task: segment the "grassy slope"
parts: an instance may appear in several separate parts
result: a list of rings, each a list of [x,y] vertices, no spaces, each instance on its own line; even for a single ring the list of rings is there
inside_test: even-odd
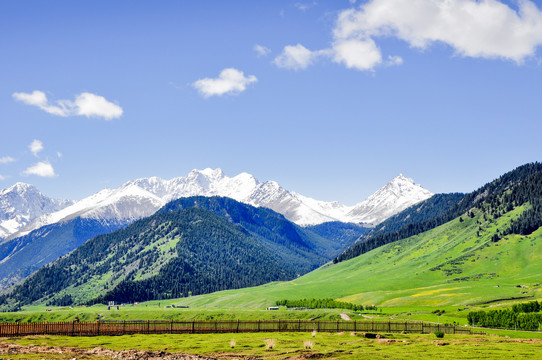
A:
[[[517,217],[525,208],[519,207],[493,222],[484,220],[479,212],[474,218],[464,217],[463,223],[457,219],[425,233],[387,245],[351,260],[334,265],[328,265],[290,282],[272,283],[257,287],[222,292],[177,300],[178,304],[207,308],[226,307],[234,308],[263,307],[273,304],[275,300],[286,298],[320,298],[329,297],[362,304],[374,304],[387,307],[446,306],[460,306],[507,298],[531,295],[540,297],[542,287],[538,284],[542,270],[542,228],[529,236],[509,236],[496,243],[490,241],[497,228],[505,229],[512,218]],[[480,237],[475,236],[479,226],[476,221],[481,221]],[[518,289],[517,285],[525,286]]]

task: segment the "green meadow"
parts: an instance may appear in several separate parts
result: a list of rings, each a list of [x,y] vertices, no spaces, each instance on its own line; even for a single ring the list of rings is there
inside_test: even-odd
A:
[[[358,359],[368,358],[375,359],[404,359],[408,358],[427,359],[507,359],[511,357],[518,359],[532,359],[542,357],[542,339],[512,339],[497,335],[473,336],[448,335],[438,340],[433,334],[421,335],[386,334],[380,339],[369,339],[358,333],[261,333],[259,334],[216,334],[194,335],[141,335],[106,337],[29,337],[18,339],[5,339],[6,342],[27,346],[58,347],[64,353],[51,355],[36,353],[35,357],[15,355],[1,358],[6,359],[28,358],[53,359],[69,358],[74,355],[66,351],[66,348],[102,348],[116,350],[144,350],[205,355],[215,358],[226,359],[239,357],[265,359],[306,359],[313,358]],[[103,357],[95,356],[84,356],[88,359],[98,359]]]

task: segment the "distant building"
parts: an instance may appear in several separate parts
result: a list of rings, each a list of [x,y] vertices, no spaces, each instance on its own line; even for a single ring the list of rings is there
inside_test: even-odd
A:
[[[279,310],[279,307],[277,306],[273,306],[271,307],[267,307],[267,310]]]

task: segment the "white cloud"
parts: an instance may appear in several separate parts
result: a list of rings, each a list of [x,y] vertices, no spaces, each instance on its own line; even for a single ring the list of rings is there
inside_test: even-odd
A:
[[[94,94],[85,92],[77,95],[74,103],[74,107],[77,115],[89,117],[101,117],[107,120],[118,118],[122,115],[123,109],[119,106],[106,100],[104,97]]]
[[[0,164],[5,164],[10,163],[15,161],[15,159],[9,156],[5,156],[0,158]]]
[[[31,93],[21,93],[17,92],[12,95],[17,100],[25,103],[29,105],[36,106],[45,111],[51,114],[61,116],[68,116],[68,110],[64,101],[60,102],[57,106],[51,105],[49,104],[45,93],[38,90],[36,90]]]
[[[25,175],[34,175],[42,177],[55,177],[56,175],[52,166],[48,161],[42,161],[44,162],[39,162],[32,166],[26,169],[23,173]]]
[[[350,4],[354,5],[356,2],[356,0],[349,0]]]
[[[226,94],[234,95],[242,92],[246,90],[247,85],[257,82],[256,76],[252,75],[245,77],[244,73],[234,68],[226,68],[220,72],[218,78],[206,78],[200,79],[193,83],[193,85],[204,97],[219,96]]]
[[[405,41],[414,47],[424,49],[436,42],[442,42],[452,47],[458,55],[469,57],[492,58],[502,58],[521,63],[525,58],[534,55],[537,46],[542,45],[542,13],[533,2],[526,0],[518,0],[518,12],[498,0],[413,0],[409,1],[399,0],[372,0],[360,6],[358,10],[351,9],[340,12],[334,32],[335,42],[339,43],[351,40],[366,42],[382,36],[393,36]]]
[[[403,64],[403,59],[396,55],[389,55],[385,58],[377,44],[378,39],[384,37],[395,37],[405,41],[412,47],[424,49],[438,42],[450,45],[459,56],[493,59],[498,58],[522,63],[526,58],[534,56],[537,48],[542,45],[542,12],[531,0],[517,0],[517,11],[497,0],[370,0],[357,7],[344,10],[339,13],[333,33],[332,45],[330,49],[311,51],[300,44],[293,46],[286,46],[281,54],[274,61],[277,66],[294,70],[304,69],[313,64],[316,57],[320,55],[330,56],[333,61],[344,65],[349,68],[365,71],[371,71],[378,66],[397,66]],[[354,5],[355,0],[349,0]]]
[[[382,58],[380,50],[372,39],[361,40],[353,39],[348,39],[335,42],[333,46],[334,56],[334,62],[343,63],[348,68],[354,68],[360,70],[372,70],[374,67],[382,62]]]
[[[402,65],[404,61],[403,61],[402,57],[398,56],[388,56],[387,60],[385,63],[386,66],[398,66]]]
[[[264,46],[257,44],[254,47],[254,51],[257,53],[258,57],[263,57],[268,55],[271,51],[270,49]]]
[[[43,150],[43,145],[42,141],[36,139],[32,141],[32,142],[29,146],[29,148],[34,155],[35,156],[37,156],[39,152]]]
[[[58,100],[54,105],[50,104],[45,93],[36,89],[31,93],[27,93],[17,92],[13,94],[13,98],[29,105],[36,106],[48,113],[55,115],[64,117],[77,115],[82,116],[103,118],[107,120],[118,118],[122,115],[123,109],[118,105],[108,101],[104,97],[94,94],[86,92],[76,95],[74,101],[66,100]]]
[[[314,61],[318,56],[322,55],[324,51],[312,51],[300,44],[294,45],[296,46],[291,45],[285,46],[281,54],[274,59],[275,65],[281,68],[296,70],[305,69],[314,62]]]
[[[298,10],[305,11],[317,5],[317,2],[313,1],[312,3],[306,3],[297,2],[292,5],[298,9]]]
[[[7,179],[7,176],[1,175],[0,173],[0,181],[3,180]]]
[[[57,156],[58,158],[62,158],[63,154],[61,152],[57,152]]]

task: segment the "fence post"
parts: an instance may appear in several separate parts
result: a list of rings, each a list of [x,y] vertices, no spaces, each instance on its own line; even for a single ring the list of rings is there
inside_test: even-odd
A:
[[[17,322],[17,336],[18,338],[20,331],[19,333],[20,322]]]
[[[239,318],[237,321],[237,328],[236,332],[239,333]]]
[[[72,321],[72,336],[74,336],[75,321]]]
[[[278,331],[280,332],[281,331],[280,322],[280,318],[278,321]]]
[[[298,323],[298,332],[301,332],[301,321],[299,318]]]
[[[423,320],[421,323],[422,329],[421,333],[423,334],[424,332],[424,325]]]
[[[389,320],[388,323],[388,332],[391,332],[391,320]]]
[[[100,322],[98,319],[97,324],[97,334],[99,337],[100,333]]]
[[[258,332],[260,332],[260,320],[258,320]]]
[[[339,330],[339,320],[337,320],[337,328],[336,329],[338,333]]]
[[[171,334],[173,334],[173,320],[171,320],[170,331]]]
[[[196,333],[195,332],[195,324],[193,319],[192,324],[192,334]]]
[[[320,322],[321,321],[317,320],[317,330],[319,333],[320,329]]]

